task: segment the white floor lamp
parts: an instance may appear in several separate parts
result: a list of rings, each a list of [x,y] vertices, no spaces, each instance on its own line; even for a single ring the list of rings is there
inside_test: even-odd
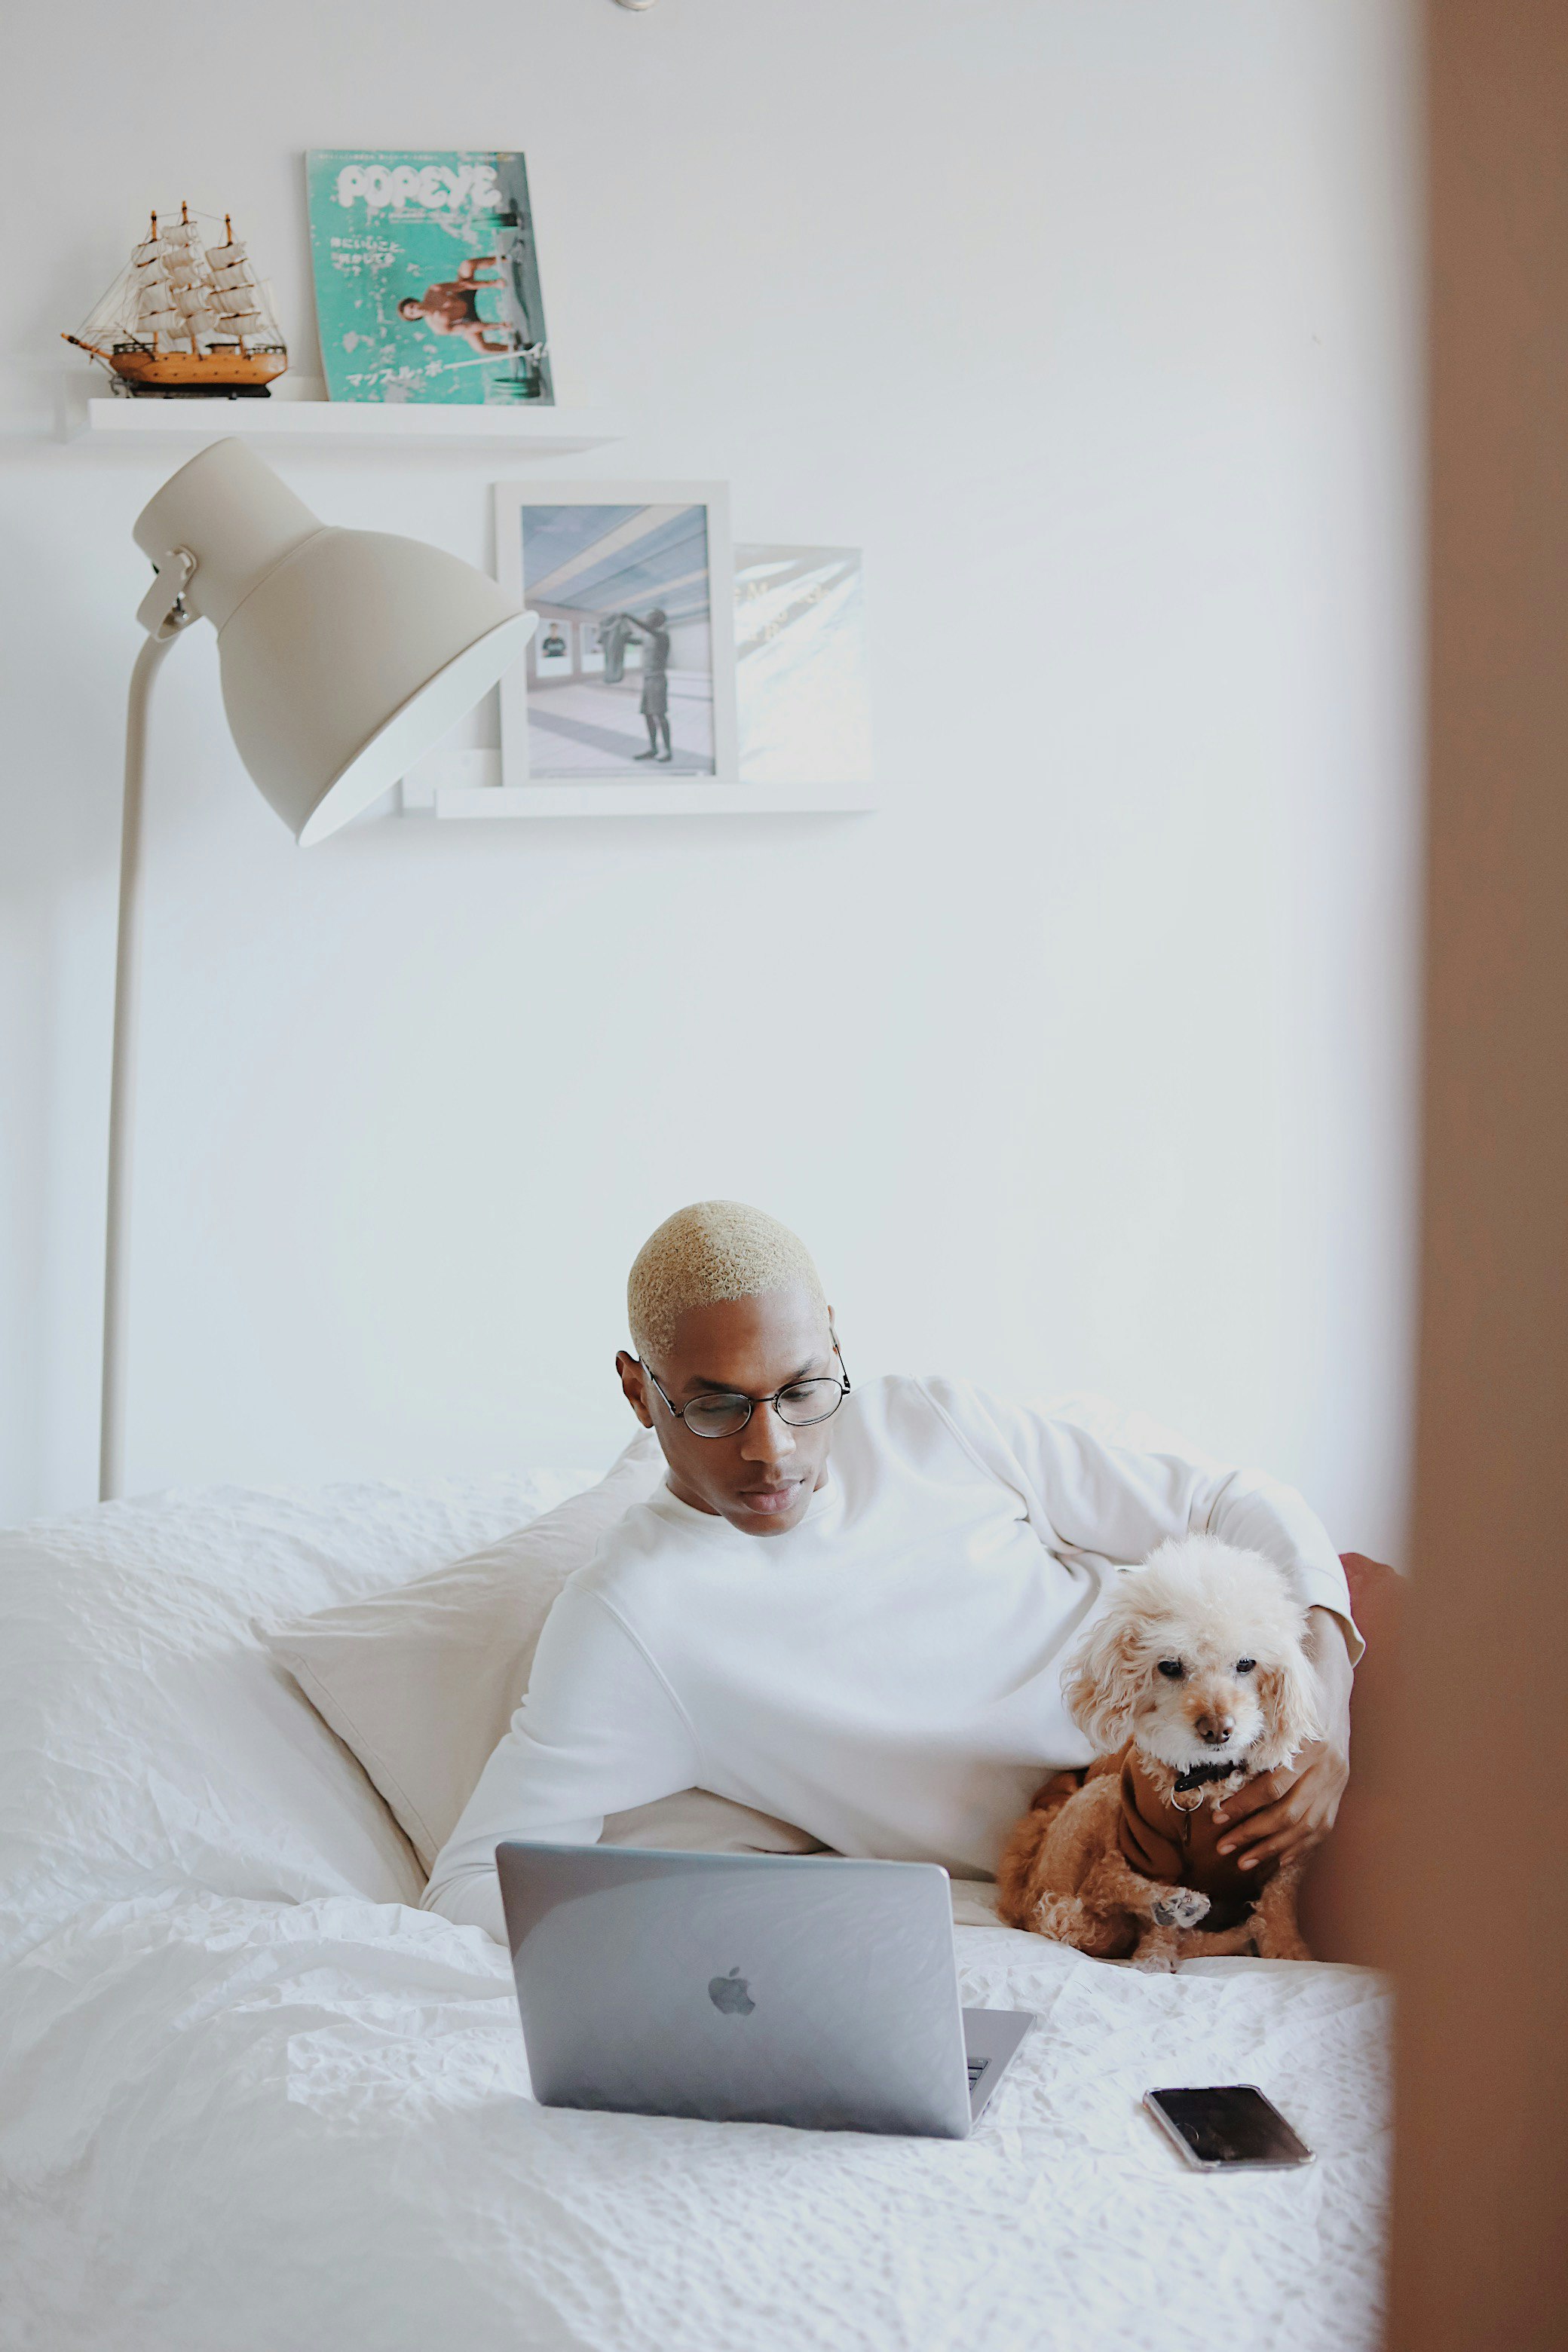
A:
[[[536,625],[493,582],[458,558],[402,536],[327,528],[238,440],[215,443],[179,471],[142,510],[132,533],[158,575],[137,616],[149,634],[133,667],[128,709],[111,1085],[100,1490],[101,1500],[122,1493],[124,1465],[124,1361],[129,1277],[128,1225],[140,949],[143,777],[152,684],[174,640],[196,618],[216,627],[226,713],[237,749],[257,786],[305,846],[322,841],[395,782],[511,666]]]

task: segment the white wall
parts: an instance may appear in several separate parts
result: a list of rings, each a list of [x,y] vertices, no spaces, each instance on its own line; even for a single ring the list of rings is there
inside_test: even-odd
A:
[[[533,179],[562,395],[623,407],[632,429],[603,467],[618,477],[729,478],[739,538],[864,545],[884,813],[873,818],[451,826],[390,821],[300,853],[245,781],[224,734],[210,642],[183,646],[163,677],[152,797],[130,1433],[132,1486],[458,1473],[607,1453],[623,1422],[611,1375],[625,1264],[652,1223],[690,1196],[752,1197],[799,1226],[821,1257],[852,1372],[942,1367],[1020,1393],[1083,1385],[1142,1405],[1301,1483],[1347,1546],[1398,1542],[1406,1416],[1412,988],[1415,303],[1408,33],[1396,0],[668,0],[640,16],[597,0],[216,2],[149,37],[146,14],[100,1],[16,22],[5,83],[5,788],[0,817],[0,1517],[79,1505],[91,1496],[120,728],[143,570],[128,527],[167,465],[51,443],[44,426],[55,356],[154,200],[233,208],[272,271],[301,372],[313,368],[300,154],[308,144],[521,144]],[[330,520],[405,530],[483,559],[490,459],[344,456],[280,468]],[[965,614],[984,621],[990,654],[954,650]]]

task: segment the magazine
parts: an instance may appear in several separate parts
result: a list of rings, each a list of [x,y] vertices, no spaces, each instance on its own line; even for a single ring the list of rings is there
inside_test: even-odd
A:
[[[329,397],[335,401],[553,404],[553,392],[525,164],[521,152],[460,151],[312,151],[307,157],[310,226],[320,336]]]

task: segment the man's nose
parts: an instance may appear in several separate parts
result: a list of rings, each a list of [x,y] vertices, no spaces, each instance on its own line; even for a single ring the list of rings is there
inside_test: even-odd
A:
[[[742,1436],[742,1457],[752,1461],[769,1463],[787,1460],[795,1451],[795,1433],[778,1413],[775,1403],[771,1402],[756,1404]]]
[[[1223,1706],[1212,1706],[1198,1714],[1194,1719],[1194,1727],[1198,1734],[1205,1742],[1215,1745],[1223,1744],[1234,1731],[1236,1719],[1234,1714]]]

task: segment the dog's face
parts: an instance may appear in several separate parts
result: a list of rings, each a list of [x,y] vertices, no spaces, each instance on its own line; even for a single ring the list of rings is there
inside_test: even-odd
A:
[[[1119,1577],[1109,1606],[1069,1668],[1065,1683],[1069,1711],[1100,1753],[1111,1752],[1130,1738],[1146,1753],[1181,1772],[1205,1762],[1263,1770],[1285,1760],[1318,1731],[1303,1644],[1305,1619],[1278,1569],[1260,1556],[1202,1538],[1162,1546],[1143,1567]]]
[[[1241,1643],[1230,1627],[1214,1624],[1199,1611],[1173,1611],[1156,1617],[1149,1629],[1161,1654],[1134,1706],[1134,1736],[1143,1749],[1181,1770],[1202,1760],[1226,1761],[1239,1759],[1255,1745],[1265,1726],[1257,1657],[1236,1654]]]

